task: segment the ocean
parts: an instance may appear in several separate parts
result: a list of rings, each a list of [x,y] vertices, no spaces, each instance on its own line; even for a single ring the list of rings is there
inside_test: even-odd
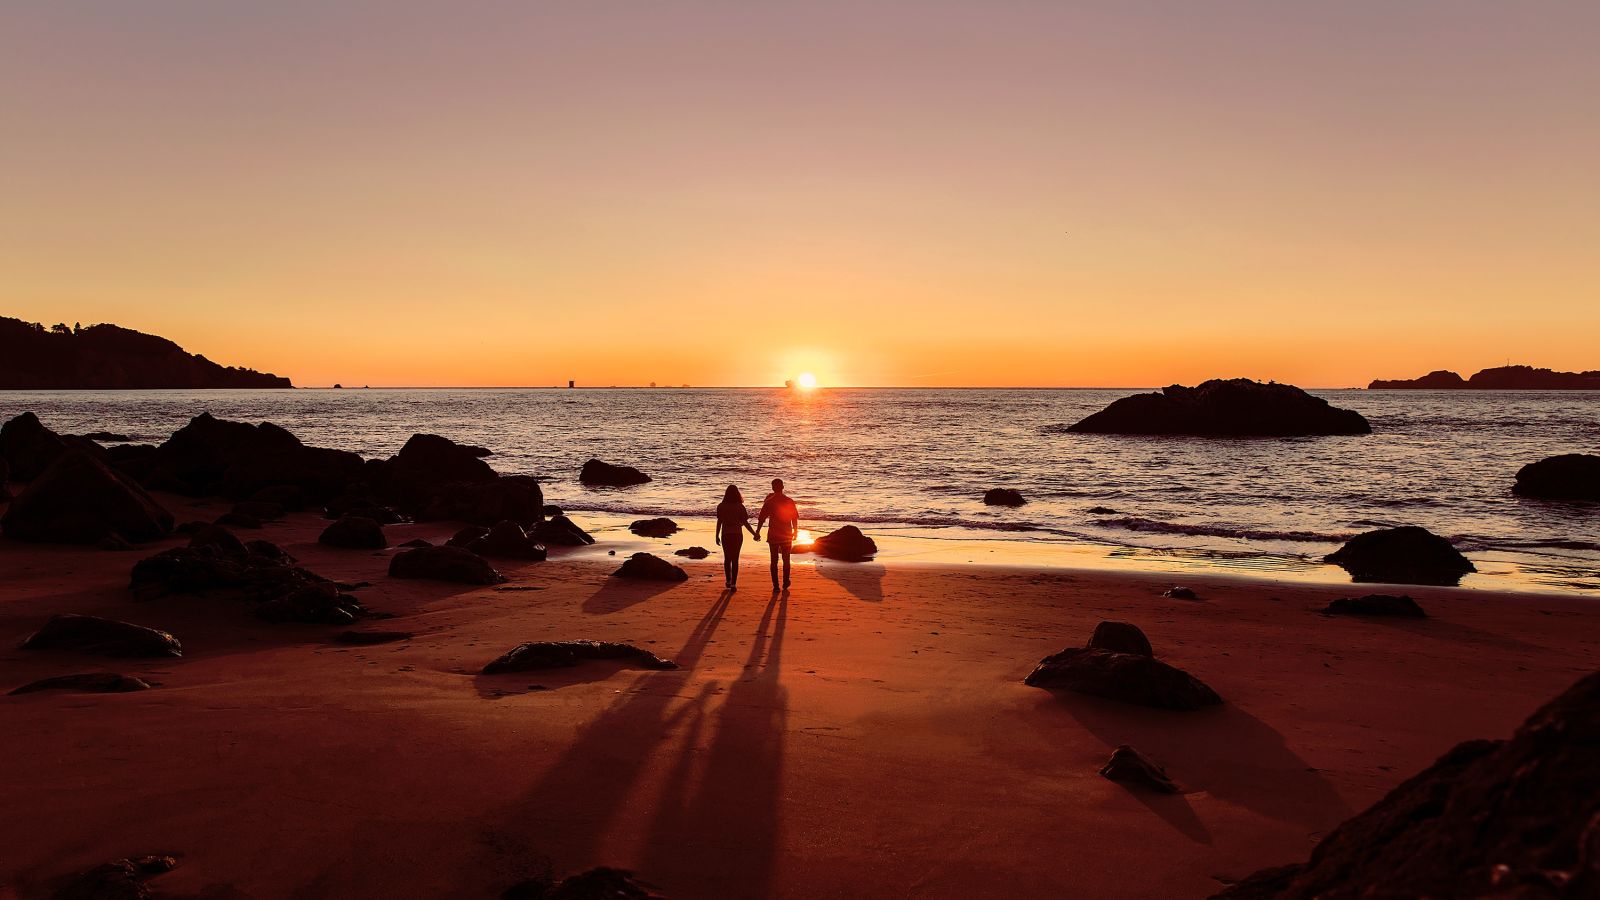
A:
[[[58,432],[121,432],[140,442],[158,442],[202,410],[223,418],[276,422],[312,444],[388,457],[415,431],[491,447],[498,471],[544,476],[548,501],[610,525],[636,515],[708,517],[728,483],[739,485],[753,511],[773,477],[784,477],[809,529],[853,522],[896,548],[888,556],[1072,565],[1084,562],[1339,580],[1343,573],[1319,561],[1355,532],[1398,524],[1419,524],[1456,541],[1482,571],[1464,586],[1600,593],[1600,507],[1518,499],[1509,490],[1519,466],[1559,452],[1600,452],[1600,392],[1313,391],[1336,405],[1362,412],[1373,424],[1370,436],[1279,439],[1182,439],[1069,434],[1064,427],[1134,389],[407,389],[286,391],[0,392],[0,417],[32,410]],[[656,480],[638,488],[593,491],[577,484],[577,469],[590,456],[640,467]],[[990,487],[1017,487],[1030,501],[1020,509],[985,507],[981,495]]]

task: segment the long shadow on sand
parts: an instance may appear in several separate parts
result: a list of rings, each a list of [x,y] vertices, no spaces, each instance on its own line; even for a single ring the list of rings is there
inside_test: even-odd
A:
[[[1281,734],[1265,723],[1230,703],[1217,708],[1186,712],[1147,709],[1060,690],[1051,704],[1065,710],[1110,747],[1125,743],[1132,745],[1162,763],[1185,790],[1200,790],[1267,817],[1315,831],[1326,830],[1349,817],[1352,811],[1327,780],[1290,749]],[[1199,841],[1209,837],[1185,802],[1182,809],[1152,797],[1148,805],[1186,835]]]
[[[651,599],[677,586],[679,582],[646,581],[617,578],[608,578],[582,605],[582,611],[589,614],[604,615],[615,613]]]
[[[858,599],[873,603],[881,603],[884,599],[882,583],[887,571],[883,564],[874,562],[841,562],[823,559],[818,559],[815,564],[816,571],[825,578],[838,584]]]
[[[1387,628],[1411,633],[1424,638],[1500,650],[1509,649],[1527,653],[1547,653],[1548,648],[1523,641],[1502,632],[1491,632],[1438,618],[1430,614],[1427,619],[1414,619],[1378,616],[1354,617],[1324,616],[1329,619],[1345,618],[1349,621],[1370,625],[1376,628]]]
[[[783,732],[787,711],[786,690],[779,686],[779,653],[786,617],[787,595],[772,596],[763,615],[744,676],[729,686],[719,706],[720,683],[710,682],[689,690],[696,671],[735,594],[723,591],[674,657],[679,669],[642,673],[615,702],[579,731],[572,743],[527,793],[484,824],[495,844],[506,840],[551,854],[559,871],[617,862],[599,857],[605,841],[625,818],[649,822],[640,876],[667,886],[681,878],[727,882],[734,896],[763,896],[770,882],[777,846],[777,806]],[[638,796],[646,772],[661,772],[664,781],[659,799]],[[646,815],[627,816],[630,804],[642,804]]]

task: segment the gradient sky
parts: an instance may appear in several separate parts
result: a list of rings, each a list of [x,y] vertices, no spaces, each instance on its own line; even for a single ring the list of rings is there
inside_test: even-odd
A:
[[[166,336],[212,359],[285,373],[301,384],[772,384],[809,369],[829,385],[1155,385],[1239,374],[1325,387],[1511,362],[1600,369],[1600,3],[1416,2],[694,2],[301,2],[0,0],[0,313],[48,323],[109,321]]]

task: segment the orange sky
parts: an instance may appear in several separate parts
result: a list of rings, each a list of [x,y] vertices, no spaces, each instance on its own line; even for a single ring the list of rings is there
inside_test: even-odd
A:
[[[778,3],[527,4],[102,2],[12,5],[0,18],[0,313],[48,323],[109,321],[164,335],[214,359],[284,373],[300,384],[416,385],[775,384],[806,369],[833,385],[1154,385],[1241,374],[1325,387],[1511,362],[1600,369],[1600,103],[1600,5],[1452,2]]]

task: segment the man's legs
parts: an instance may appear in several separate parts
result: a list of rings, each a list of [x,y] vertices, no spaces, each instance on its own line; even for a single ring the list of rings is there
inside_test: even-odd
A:
[[[780,544],[776,542],[769,542],[771,577],[774,590],[778,590],[780,586],[779,577],[779,566]],[[785,554],[785,563],[787,569],[787,554]]]
[[[790,587],[791,580],[790,573],[790,561],[792,549],[792,543],[785,542],[780,545],[781,549],[783,576],[782,587],[786,589]],[[776,571],[774,571],[774,578],[776,582]]]

